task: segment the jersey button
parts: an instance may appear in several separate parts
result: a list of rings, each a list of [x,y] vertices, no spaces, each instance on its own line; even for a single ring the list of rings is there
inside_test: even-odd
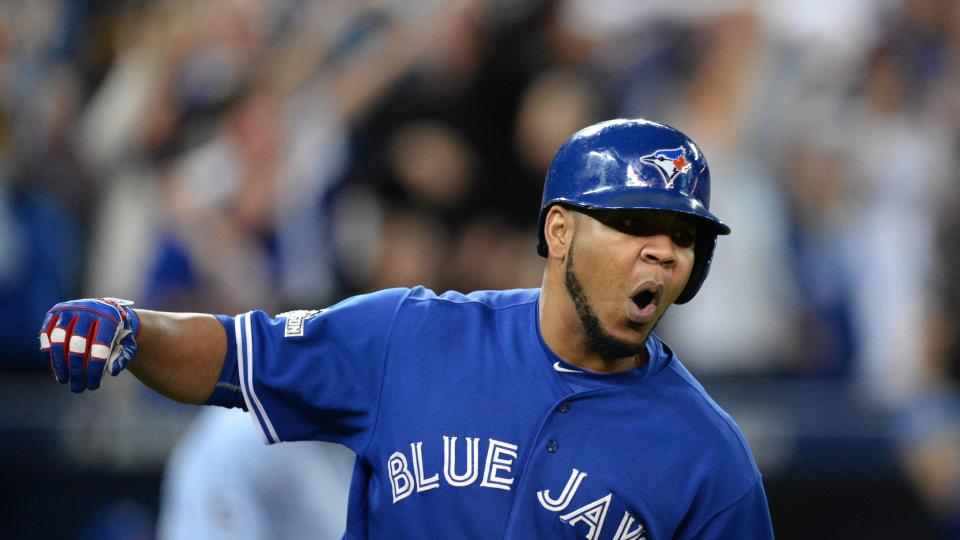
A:
[[[546,445],[546,449],[549,453],[553,453],[557,451],[558,449],[558,444],[554,441],[549,441]]]
[[[564,402],[559,405],[557,410],[561,413],[567,413],[569,410],[569,404],[566,402]]]

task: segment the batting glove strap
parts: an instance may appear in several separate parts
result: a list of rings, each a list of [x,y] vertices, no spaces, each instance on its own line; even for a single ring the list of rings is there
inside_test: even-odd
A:
[[[39,336],[41,350],[49,353],[51,370],[59,383],[69,383],[71,391],[80,392],[86,389],[94,390],[99,387],[104,369],[114,376],[127,367],[134,357],[137,349],[136,338],[140,325],[140,320],[130,301],[113,298],[98,298],[67,301],[56,305],[47,312]]]

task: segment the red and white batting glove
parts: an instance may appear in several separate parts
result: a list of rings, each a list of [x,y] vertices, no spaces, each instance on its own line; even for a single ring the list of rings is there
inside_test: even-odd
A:
[[[139,317],[132,308],[133,302],[112,298],[74,300],[57,304],[47,312],[39,334],[40,350],[49,352],[51,369],[57,381],[63,384],[69,382],[70,391],[78,393],[99,388],[105,368],[113,377],[127,367],[137,352],[136,338],[140,325]]]

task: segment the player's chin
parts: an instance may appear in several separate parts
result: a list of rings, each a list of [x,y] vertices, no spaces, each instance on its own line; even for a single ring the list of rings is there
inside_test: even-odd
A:
[[[616,333],[613,334],[615,338],[626,343],[637,344],[643,343],[646,340],[653,328],[653,323],[637,322],[626,319]]]

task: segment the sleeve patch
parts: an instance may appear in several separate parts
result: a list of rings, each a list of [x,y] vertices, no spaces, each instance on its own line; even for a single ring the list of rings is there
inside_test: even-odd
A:
[[[296,310],[286,312],[276,315],[276,318],[285,318],[284,338],[295,337],[302,337],[304,334],[305,321],[324,310]]]

